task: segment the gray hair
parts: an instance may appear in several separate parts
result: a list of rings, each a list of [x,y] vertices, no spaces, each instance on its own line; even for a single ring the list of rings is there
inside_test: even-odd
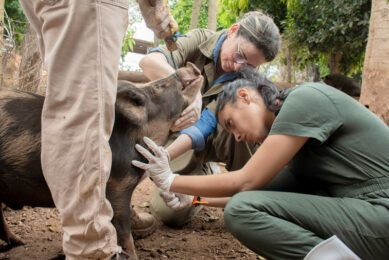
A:
[[[243,15],[239,23],[240,26],[237,35],[249,40],[252,43],[260,50],[262,50],[265,57],[266,61],[272,61],[276,56],[280,48],[281,42],[281,38],[280,34],[279,29],[275,24],[272,18],[260,11],[252,11]]]
[[[282,106],[277,101],[277,99],[281,99],[282,92],[270,81],[265,77],[256,72],[252,67],[247,66],[242,68],[238,73],[240,78],[224,85],[223,90],[218,96],[218,100],[215,113],[217,121],[219,112],[228,104],[234,104],[237,99],[237,90],[244,88],[250,88],[255,90],[259,93],[262,98],[267,109],[273,112],[278,112]]]

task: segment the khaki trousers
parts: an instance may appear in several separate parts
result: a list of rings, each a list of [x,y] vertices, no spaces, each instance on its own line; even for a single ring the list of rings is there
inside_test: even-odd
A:
[[[44,176],[49,187],[55,204],[61,215],[64,233],[63,240],[63,249],[67,259],[109,259],[112,255],[122,250],[117,244],[116,232],[111,222],[113,211],[109,201],[105,198],[106,183],[109,177],[111,165],[111,153],[108,141],[112,131],[114,119],[114,105],[116,97],[117,76],[121,45],[128,24],[128,4],[126,0],[20,0],[26,15],[37,34],[43,59],[48,72],[48,83],[42,115],[42,152],[41,157]]]

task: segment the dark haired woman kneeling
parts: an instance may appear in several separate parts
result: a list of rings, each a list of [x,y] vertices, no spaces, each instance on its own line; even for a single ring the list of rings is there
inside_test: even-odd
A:
[[[145,142],[151,149],[154,155],[138,145],[138,150],[148,159],[149,164],[134,161],[133,164],[149,172],[155,184],[165,191],[211,197],[210,202],[215,205],[231,196],[225,208],[225,222],[231,233],[251,250],[269,259],[346,259],[388,259],[389,255],[389,128],[377,117],[363,106],[342,92],[321,83],[306,83],[280,93],[272,83],[251,71],[245,79],[240,79],[226,85],[219,97],[217,112],[218,122],[239,141],[263,143],[243,169],[225,174],[206,176],[179,176],[170,171],[166,150],[145,137]],[[276,180],[284,185],[273,186],[272,191],[262,189]],[[286,183],[283,179],[294,180]]]

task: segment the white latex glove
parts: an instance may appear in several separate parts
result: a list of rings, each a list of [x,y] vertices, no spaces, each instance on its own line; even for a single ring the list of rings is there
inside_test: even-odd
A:
[[[178,27],[176,22],[170,12],[170,9],[168,5],[166,0],[138,0],[139,5],[142,15],[145,20],[146,24],[156,35],[160,39],[165,39],[171,36],[172,34],[171,30],[177,31]]]
[[[179,131],[187,128],[191,126],[197,122],[200,118],[201,114],[202,102],[202,96],[200,91],[199,91],[194,101],[181,113],[181,117],[175,121],[175,122],[171,129],[173,131]]]
[[[177,193],[168,192],[159,190],[161,191],[159,193],[162,198],[167,206],[176,211],[186,208],[191,206],[194,196]]]
[[[143,139],[146,144],[150,149],[152,153],[137,143],[135,147],[139,153],[140,153],[147,159],[149,163],[145,163],[135,160],[132,161],[132,164],[137,167],[146,171],[150,176],[153,181],[161,190],[165,191],[169,191],[172,183],[174,179],[178,174],[173,174],[170,168],[169,163],[169,155],[165,148],[158,146],[155,142],[145,136]]]

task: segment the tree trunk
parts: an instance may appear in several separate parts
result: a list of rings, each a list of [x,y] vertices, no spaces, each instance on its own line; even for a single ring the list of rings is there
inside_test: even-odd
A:
[[[197,28],[201,5],[202,4],[202,0],[194,0],[193,3],[192,11],[192,15],[190,25],[190,30],[196,28]]]
[[[317,82],[321,80],[320,76],[319,65],[310,63],[309,62],[306,66],[306,76],[308,80],[309,81],[313,82]]]
[[[19,69],[18,82],[18,89],[29,91],[34,93],[38,93],[40,83],[42,67],[42,60],[41,60],[39,48],[35,31],[28,24],[27,32],[25,33],[22,45],[22,55]]]
[[[3,30],[4,14],[4,10],[5,10],[4,6],[5,2],[4,0],[0,0],[0,22],[1,34],[3,34]]]
[[[159,40],[155,34],[154,35],[153,47],[155,48],[159,46]]]
[[[342,57],[342,53],[338,52],[334,53],[331,53],[330,57],[329,66],[331,75],[332,74],[339,74],[340,72],[340,64]]]
[[[291,47],[289,43],[288,42],[287,51],[287,83],[291,83],[292,81],[292,62],[291,51]]]
[[[217,8],[218,0],[209,0],[208,13],[208,23],[207,28],[211,30],[216,31],[217,21]]]
[[[364,63],[362,79],[362,86],[360,102],[369,108],[373,112],[377,114],[381,118],[389,125],[389,43],[389,4],[387,0],[372,0],[372,10],[370,20],[369,34]]]
[[[314,64],[312,65],[313,67],[313,82],[319,82],[321,79],[320,71],[319,66],[318,64]]]
[[[3,24],[4,20],[4,0],[0,0],[0,30],[1,34],[0,39],[0,89],[3,85],[3,77],[4,79],[3,70],[3,56],[4,54],[3,49],[4,41],[3,36],[2,38],[4,28]]]

